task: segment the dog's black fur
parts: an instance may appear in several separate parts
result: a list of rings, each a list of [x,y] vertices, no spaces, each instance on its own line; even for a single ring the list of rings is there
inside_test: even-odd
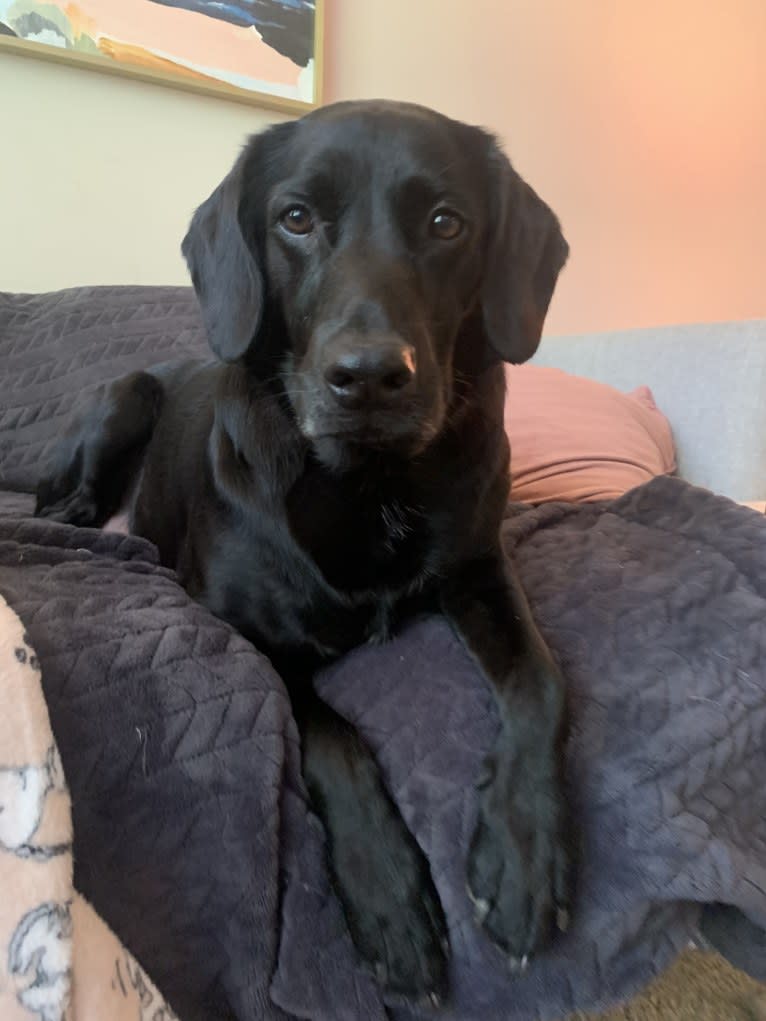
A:
[[[306,784],[328,835],[331,872],[356,945],[391,993],[434,998],[445,991],[446,925],[427,863],[385,790],[374,760],[353,729],[315,696],[310,678],[321,664],[364,642],[384,641],[410,614],[440,608],[459,632],[494,690],[501,720],[497,740],[479,783],[479,816],[470,851],[468,881],[480,920],[498,947],[518,960],[537,949],[564,919],[568,902],[566,824],[560,784],[564,686],[498,538],[509,487],[509,451],[503,427],[504,361],[521,362],[533,354],[567,246],[554,215],[512,168],[488,134],[416,106],[378,102],[334,105],[252,137],[232,171],[194,216],[183,246],[217,363],[168,366],[119,380],[66,440],[38,493],[38,514],[80,524],[101,525],[133,486],[132,530],[153,540],[190,592],[270,655],[287,683],[301,731]]]

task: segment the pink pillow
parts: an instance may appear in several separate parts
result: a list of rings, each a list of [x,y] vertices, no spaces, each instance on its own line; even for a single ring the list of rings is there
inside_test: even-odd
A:
[[[676,464],[672,433],[667,419],[656,406],[649,387],[643,386],[626,395],[609,386],[552,368],[531,365],[507,366],[507,394],[505,408],[505,427],[511,442],[512,500],[535,503],[559,500],[576,502],[612,499],[656,476],[675,472]]]

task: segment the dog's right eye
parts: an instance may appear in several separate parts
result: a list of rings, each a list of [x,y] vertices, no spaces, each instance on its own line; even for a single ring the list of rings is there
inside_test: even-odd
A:
[[[280,216],[279,221],[286,231],[294,235],[302,236],[311,233],[314,227],[313,219],[308,208],[302,205],[294,205],[287,208]]]
[[[456,212],[450,209],[444,208],[439,208],[432,215],[429,227],[431,236],[437,239],[445,241],[450,241],[455,239],[463,232],[464,224],[463,218]]]

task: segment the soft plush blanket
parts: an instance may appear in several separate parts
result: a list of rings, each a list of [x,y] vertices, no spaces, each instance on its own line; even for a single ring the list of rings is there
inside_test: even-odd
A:
[[[762,931],[766,918],[766,519],[678,480],[660,478],[607,506],[554,505],[510,510],[504,529],[539,621],[569,681],[572,727],[568,751],[568,791],[581,846],[576,906],[571,930],[516,975],[474,922],[464,880],[466,853],[476,811],[475,779],[496,727],[491,697],[468,657],[441,618],[420,619],[388,646],[360,649],[320,677],[321,694],[356,723],[380,758],[390,789],[430,860],[450,924],[452,1001],[441,1016],[459,1021],[554,1018],[628,995],[658,972],[711,918],[766,978]],[[321,829],[308,810],[299,773],[297,735],[283,686],[265,659],[247,642],[189,599],[143,540],[21,518],[17,508],[0,523],[0,589],[21,618],[41,663],[44,691],[72,796],[76,885],[135,955],[184,1021],[213,1018],[414,1021],[416,1011],[383,1007],[375,984],[359,966],[323,866]]]

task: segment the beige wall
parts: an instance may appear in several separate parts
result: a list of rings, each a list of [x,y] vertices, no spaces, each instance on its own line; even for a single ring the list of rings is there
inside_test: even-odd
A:
[[[4,110],[0,141],[0,289],[37,291],[85,283],[162,283],[189,282],[178,248],[192,211],[228,170],[246,136],[279,116],[254,107],[0,52],[0,89]]]
[[[382,95],[417,100],[498,131],[518,168],[558,211],[572,246],[572,257],[550,311],[549,328],[559,332],[679,321],[766,316],[766,4],[757,0],[327,0],[327,99]],[[0,288],[39,289],[83,282],[172,282],[186,279],[177,247],[191,210],[225,172],[245,135],[276,116],[262,110],[0,54],[0,93],[5,97],[0,168]]]

